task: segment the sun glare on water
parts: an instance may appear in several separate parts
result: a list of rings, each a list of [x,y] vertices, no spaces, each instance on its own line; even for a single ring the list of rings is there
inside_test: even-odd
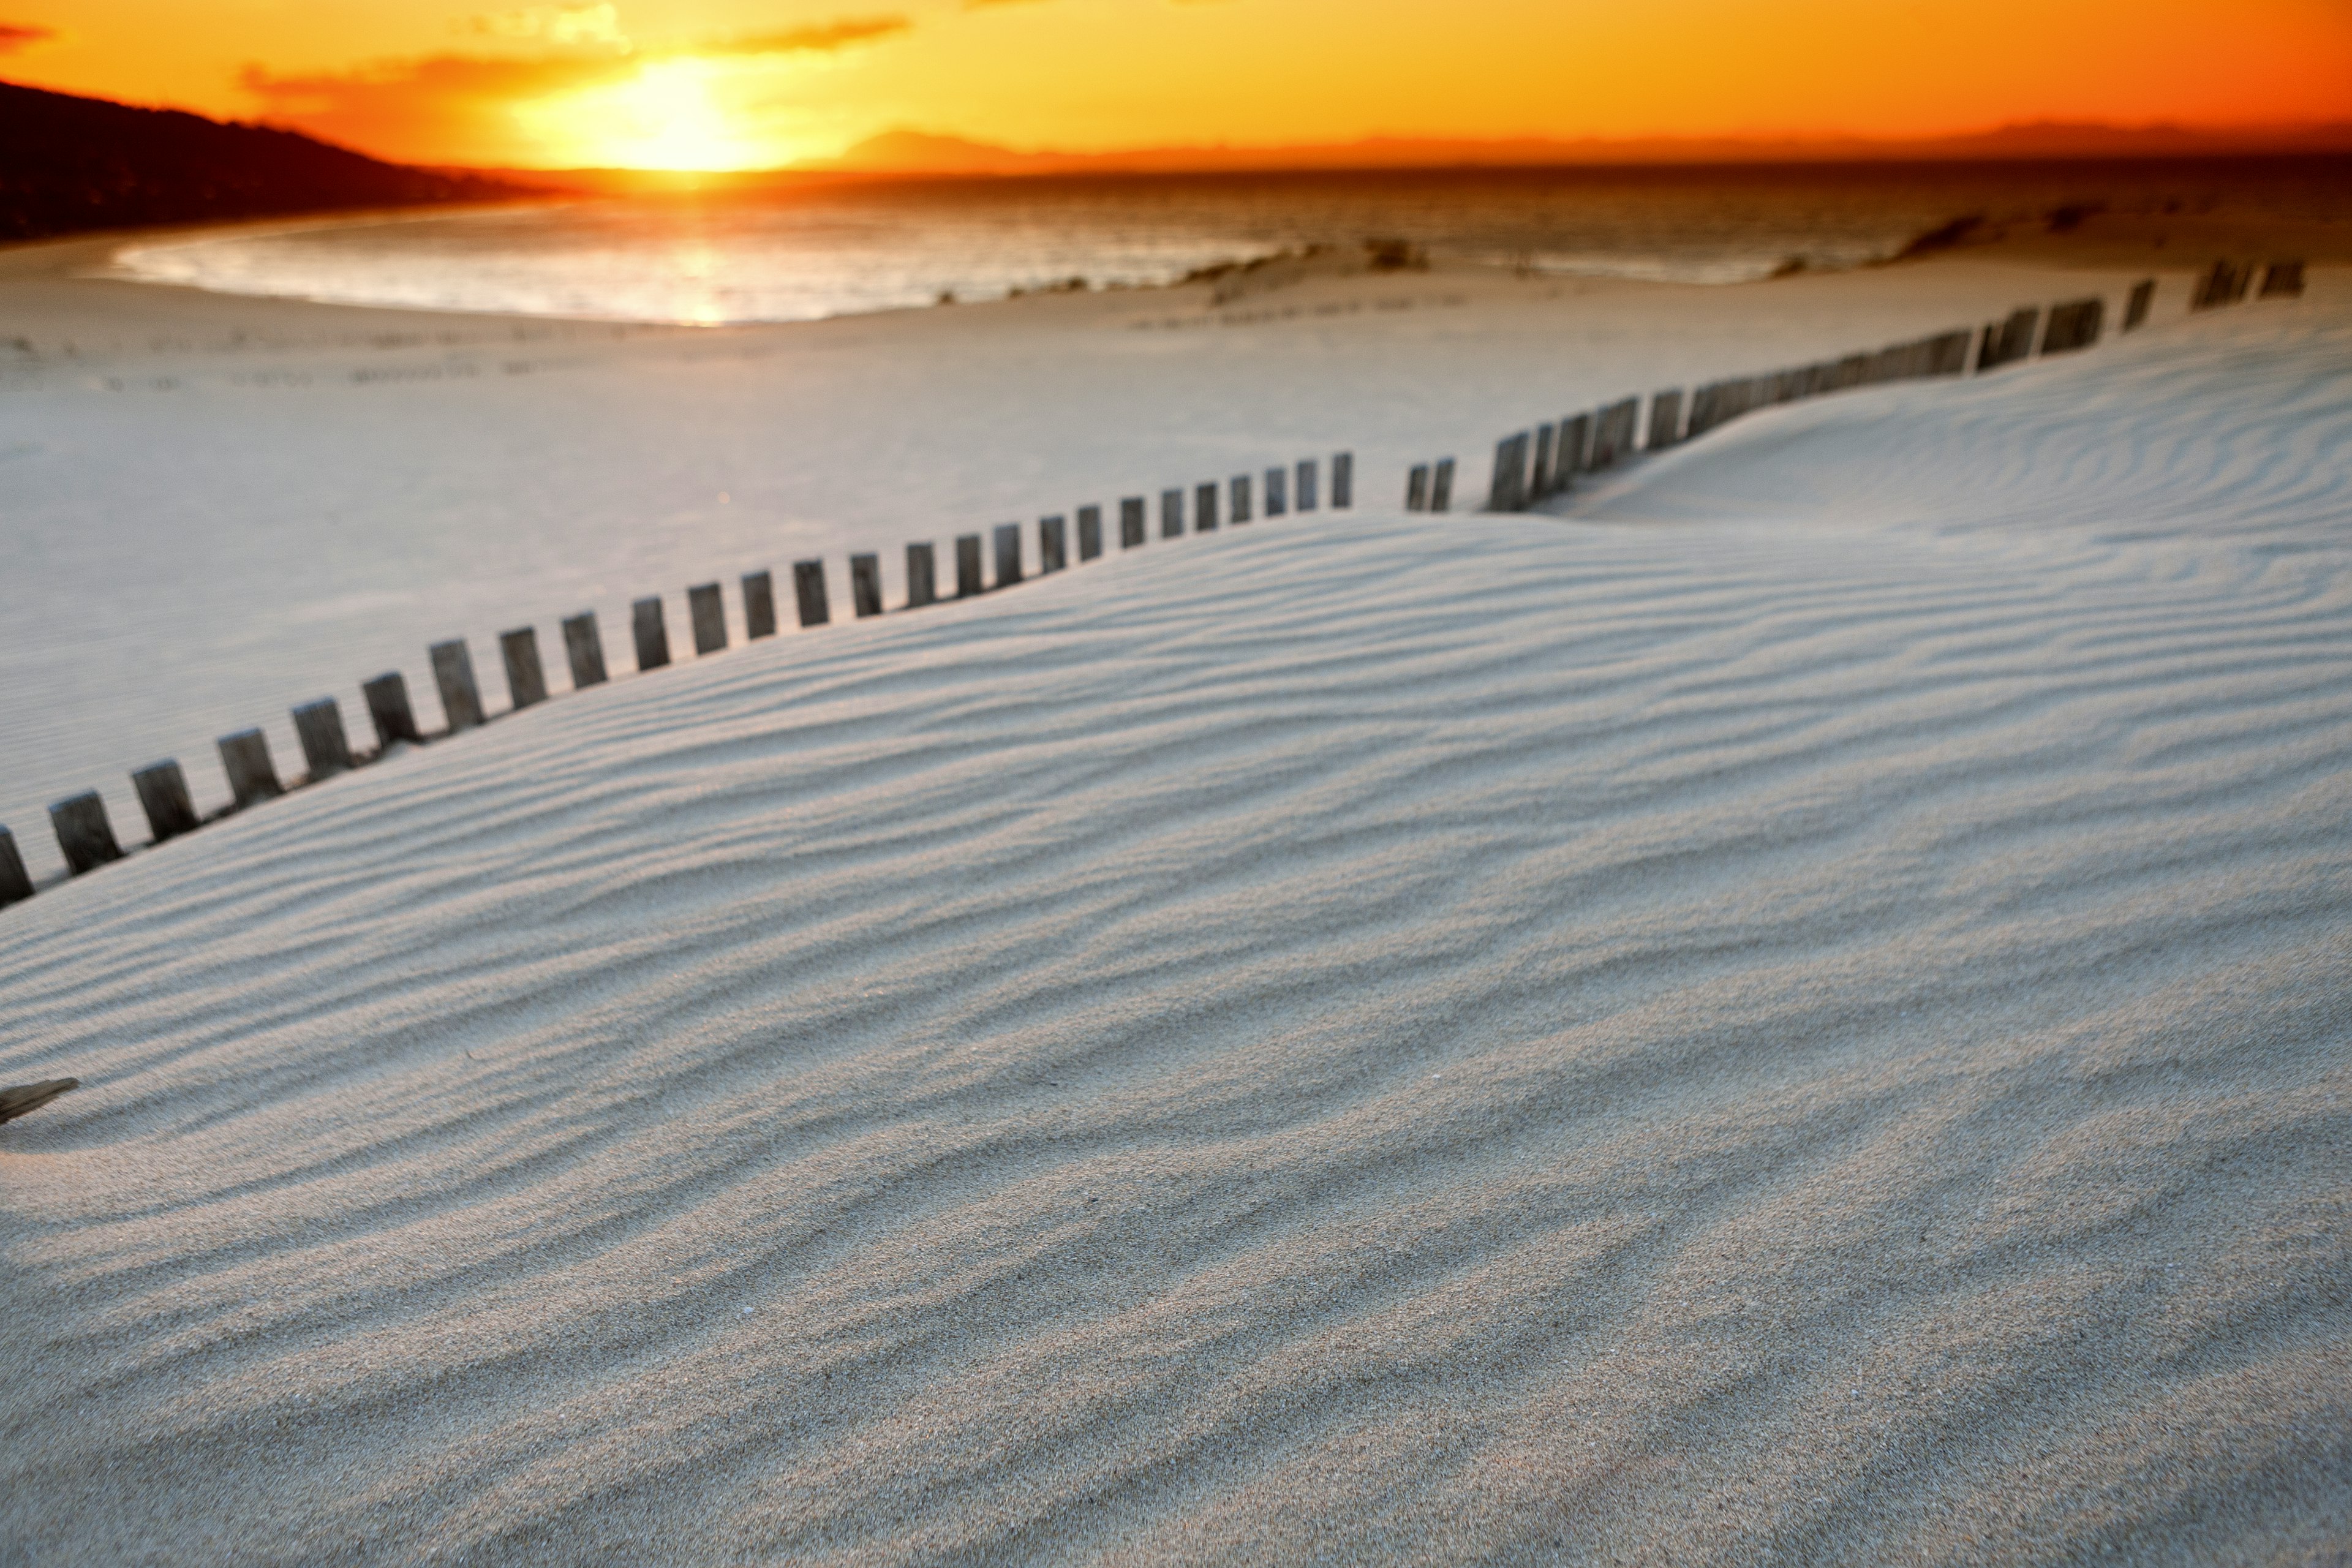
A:
[[[710,62],[690,57],[648,62],[627,80],[516,108],[527,130],[548,147],[561,150],[559,161],[572,165],[680,171],[726,171],[766,166],[780,161],[778,150],[753,140],[733,122],[720,97],[719,73]]]

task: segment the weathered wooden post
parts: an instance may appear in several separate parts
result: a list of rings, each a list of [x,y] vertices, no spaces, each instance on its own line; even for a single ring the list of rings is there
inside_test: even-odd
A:
[[[632,602],[633,631],[637,669],[641,672],[666,666],[670,660],[666,628],[663,602],[659,596],[646,596]]]
[[[724,650],[729,645],[719,584],[714,582],[689,587],[688,591],[690,626],[697,657],[702,657]]]
[[[1099,505],[1085,505],[1078,508],[1076,515],[1078,547],[1078,557],[1081,563],[1098,558],[1102,552],[1102,516]]]
[[[593,612],[583,612],[562,621],[562,627],[573,689],[578,690],[606,681],[607,674],[597,621]]]
[[[432,645],[428,652],[450,734],[483,724],[484,716],[467,644],[461,639],[453,639]]]
[[[536,640],[535,627],[525,626],[500,634],[501,658],[509,689],[511,709],[517,711],[546,700],[547,694],[544,674]]]
[[[1333,455],[1331,458],[1331,504],[1334,510],[1349,510],[1352,506],[1352,452],[1343,451]]]
[[[1588,468],[1591,417],[1590,414],[1580,414],[1562,419],[1555,448],[1554,473],[1556,491],[1569,489],[1573,476]]]
[[[921,607],[937,603],[935,548],[929,542],[907,544],[906,558],[908,591],[908,608]]]
[[[309,782],[316,783],[351,769],[352,764],[337,700],[331,696],[292,708],[291,715],[305,761]]]
[[[390,670],[362,684],[362,693],[379,740],[379,751],[387,750],[396,742],[421,743],[423,736],[413,714],[403,674]]]
[[[1409,511],[1423,511],[1428,509],[1431,469],[1428,464],[1413,465],[1408,471],[1405,499],[1405,510]]]
[[[1195,487],[1192,529],[1195,533],[1215,531],[1219,525],[1218,510],[1218,487],[1214,481],[1200,483]]]
[[[1430,496],[1430,510],[1436,512],[1449,512],[1455,461],[1451,457],[1438,460],[1433,471]]]
[[[1489,499],[1486,510],[1496,513],[1516,512],[1524,510],[1525,475],[1528,436],[1523,432],[1504,438],[1496,444],[1490,482]]]
[[[1276,467],[1265,469],[1263,476],[1262,500],[1264,516],[1268,519],[1286,515],[1288,510],[1286,472],[1283,468]]]
[[[1293,496],[1296,510],[1302,512],[1318,510],[1318,464],[1314,458],[1297,460],[1295,466]]]
[[[1181,537],[1184,531],[1183,520],[1184,492],[1180,489],[1169,489],[1162,491],[1160,497],[1160,535],[1163,540]]]
[[[2258,298],[2299,297],[2304,293],[2304,260],[2273,261],[2268,264],[2259,291]]]
[[[136,771],[130,775],[150,826],[152,841],[160,844],[201,826],[182,771],[175,760],[164,760]]]
[[[854,616],[859,619],[883,614],[882,590],[877,554],[870,553],[853,554],[849,559]]]
[[[5,826],[0,826],[0,908],[34,897],[35,889],[12,832]]]
[[[1671,447],[1681,439],[1684,393],[1681,389],[1661,390],[1652,397],[1646,450],[1658,451]]]
[[[1627,397],[1604,408],[1596,423],[1591,467],[1597,469],[1612,466],[1618,459],[1630,454],[1633,448],[1634,431],[1640,410],[1639,398]]]
[[[793,563],[794,584],[799,622],[803,628],[828,624],[829,608],[822,559],[803,561]]]
[[[2236,288],[2236,269],[2227,259],[2217,259],[2193,287],[2190,306],[2191,311],[2210,309],[2228,302],[2233,298]]]
[[[1001,589],[1022,582],[1024,578],[1021,529],[1017,523],[995,525],[992,535],[994,564],[994,587]]]
[[[747,641],[774,636],[777,629],[772,572],[763,570],[741,574],[740,583]]]
[[[1041,518],[1039,523],[1039,571],[1041,575],[1065,569],[1066,564],[1066,517],[1057,514]]]
[[[1144,497],[1128,497],[1120,500],[1120,542],[1123,550],[1141,546],[1147,542],[1148,532],[1146,500]]]
[[[277,776],[262,731],[250,729],[218,738],[216,744],[236,808],[243,809],[285,793]]]
[[[2052,306],[2041,349],[2042,354],[2081,350],[2095,343],[2102,331],[2105,299],[2095,297]]]
[[[2156,279],[2151,278],[2140,281],[2134,286],[2127,300],[2126,314],[2121,330],[2127,332],[2142,325],[2148,316],[2156,287]]]
[[[49,805],[53,828],[70,873],[78,877],[123,856],[112,832],[102,799],[95,791],[86,791]]]
[[[1252,521],[1253,514],[1251,477],[1245,474],[1233,476],[1228,481],[1229,498],[1229,513],[1232,522],[1237,525]]]
[[[1542,423],[1537,427],[1529,482],[1530,494],[1538,500],[1552,494],[1552,469],[1556,427],[1551,423]]]
[[[975,596],[984,592],[982,542],[979,534],[959,535],[955,541],[957,573],[957,598]]]

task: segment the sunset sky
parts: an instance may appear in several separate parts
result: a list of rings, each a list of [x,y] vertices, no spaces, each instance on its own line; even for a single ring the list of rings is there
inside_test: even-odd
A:
[[[2042,119],[2213,126],[2352,120],[2352,5],[2339,0],[858,0],[844,5],[714,0],[475,9],[416,0],[0,0],[0,79],[288,125],[392,159],[489,165],[745,168],[826,156],[877,132],[901,127],[1024,147],[1093,151],[1172,144],[1335,142],[1370,135],[1567,138],[1844,132],[1889,137],[1966,132]]]

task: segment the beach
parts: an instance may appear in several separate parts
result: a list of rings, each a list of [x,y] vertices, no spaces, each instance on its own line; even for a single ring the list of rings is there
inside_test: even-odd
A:
[[[421,697],[426,640],[495,633],[593,606],[617,650],[629,598],[736,574],[821,554],[844,605],[847,552],[878,550],[895,605],[901,544],[1349,449],[1358,504],[1126,550],[1008,593],[766,639],[577,694],[327,782],[0,911],[0,1082],[75,1074],[84,1087],[0,1132],[0,1560],[47,1563],[2330,1563],[2352,1542],[2352,272],[2318,266],[2305,296],[2186,314],[2189,268],[1997,253],[1715,289],[1459,269],[1318,279],[1214,304],[1199,285],[706,331],[364,311],[76,279],[89,250],[0,251],[0,311],[40,325],[7,374],[9,511],[48,591],[7,623],[8,821],[32,843],[43,791],[99,786],[128,831],[126,768],[175,752],[212,801],[211,735],[257,722],[294,758],[285,706],[400,665]],[[1523,516],[1404,513],[1405,465],[1454,454],[1474,495],[1496,437],[1608,400],[1967,327],[2155,275],[2158,319],[2089,352],[1766,409]]]

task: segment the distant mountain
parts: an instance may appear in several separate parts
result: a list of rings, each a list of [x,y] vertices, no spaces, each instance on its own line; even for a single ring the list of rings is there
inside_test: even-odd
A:
[[[289,132],[212,121],[184,111],[132,108],[114,102],[0,83],[0,240],[19,240],[114,227],[266,216],[320,211],[488,200],[533,195],[533,187],[473,174],[429,171],[388,163]]]
[[[1202,146],[1151,148],[1097,153],[1024,152],[956,137],[898,129],[869,138],[834,158],[802,165],[805,169],[873,174],[992,174],[1425,168],[1454,166],[1525,166],[2134,158],[2352,153],[2352,124],[2217,129],[2050,122],[2009,126],[1972,134],[1902,141],[1839,136],[1802,138],[1459,139],[1376,137],[1349,142],[1257,147]]]

